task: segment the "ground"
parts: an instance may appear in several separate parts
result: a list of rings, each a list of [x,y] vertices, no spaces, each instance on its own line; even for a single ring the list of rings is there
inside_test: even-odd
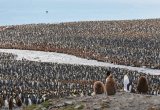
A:
[[[160,110],[160,96],[153,96],[149,95],[137,94],[123,92],[119,92],[115,94],[117,95],[109,96],[109,99],[106,98],[105,95],[88,96],[80,97],[70,97],[57,99],[53,99],[49,101],[50,104],[47,110]]]

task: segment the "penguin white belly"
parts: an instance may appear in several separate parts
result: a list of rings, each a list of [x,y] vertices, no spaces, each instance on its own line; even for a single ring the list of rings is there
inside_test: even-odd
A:
[[[123,81],[124,87],[124,91],[128,92],[127,87],[127,86],[129,83],[129,79],[127,75],[125,75],[124,78],[124,83]]]
[[[14,106],[16,106],[16,100],[14,98],[13,101]]]
[[[132,89],[132,85],[130,85],[129,87],[129,91],[130,93]]]
[[[108,80],[108,78],[106,78],[106,83]]]
[[[29,105],[32,105],[32,102],[30,98],[27,100],[29,101]]]
[[[4,103],[5,108],[8,108],[9,106],[8,102],[9,101],[5,100],[5,105]]]

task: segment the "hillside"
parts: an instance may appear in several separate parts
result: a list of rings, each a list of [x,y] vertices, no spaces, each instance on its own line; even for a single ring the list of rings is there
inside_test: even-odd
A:
[[[102,61],[111,63],[127,65],[139,67],[140,66],[145,66],[151,68],[160,68],[160,54],[159,56],[160,48],[159,50],[160,44],[160,19],[148,19],[144,20],[132,20],[110,21],[96,21],[80,22],[76,22],[53,24],[34,24],[11,26],[4,26],[0,27],[0,48],[8,48],[27,49],[58,52],[66,53],[86,58],[90,59],[94,59]]]
[[[116,95],[112,96],[111,97],[110,95],[108,100],[104,95],[91,96],[73,97],[68,97],[64,98],[54,99],[48,101],[45,106],[41,105],[34,107],[35,110],[37,110],[41,108],[49,110],[160,110],[160,98],[159,96],[155,96],[145,95],[135,94],[123,92],[117,92]]]
[[[30,100],[30,104],[23,102],[22,107],[13,106],[15,110],[24,107],[28,110],[32,110],[35,109],[40,110],[40,108],[44,110],[72,110],[76,109],[91,110],[104,110],[102,109],[117,110],[160,110],[160,77],[159,73],[160,65],[160,19],[148,19],[146,20],[111,21],[99,21],[77,22],[54,24],[34,24],[10,26],[4,26],[0,27],[0,53],[0,85],[2,102],[9,100],[7,97],[12,97],[14,98],[22,94],[28,102],[30,98],[37,100]],[[109,102],[103,95],[91,96],[93,92],[93,83],[98,80],[104,83],[108,71],[111,71],[115,79],[117,92],[115,96],[110,96]],[[148,90],[147,95],[126,93],[121,91],[123,88],[123,78],[126,73],[132,81],[133,90],[136,92],[137,82],[140,76],[145,76],[148,82]],[[5,50],[5,48],[9,48],[11,50]],[[49,100],[44,102],[44,98]],[[80,95],[86,95],[81,98]],[[82,57],[81,59],[74,56]],[[23,49],[21,50],[13,50],[15,49]],[[35,51],[30,51],[28,50],[37,50]],[[72,97],[76,95],[79,97]],[[3,105],[2,108],[7,107]],[[58,52],[56,53],[50,53],[52,52]],[[62,54],[59,53],[66,53]]]

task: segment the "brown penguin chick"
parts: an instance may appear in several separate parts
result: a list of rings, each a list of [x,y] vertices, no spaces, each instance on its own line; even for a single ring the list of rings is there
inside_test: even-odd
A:
[[[23,106],[22,105],[22,99],[21,101],[20,97],[17,96],[15,100],[16,100],[16,105],[19,107]]]
[[[107,95],[114,95],[116,92],[116,83],[114,79],[112,74],[111,74],[107,77],[105,85],[105,89],[107,93]]]
[[[0,96],[0,107],[1,109],[4,104],[3,98],[4,97]]]
[[[101,81],[96,81],[95,83],[94,81],[93,90],[94,88],[94,93],[97,94],[103,94],[105,92],[104,85]]]
[[[13,102],[13,97],[10,97],[9,100],[9,104],[8,102],[9,106],[9,110],[12,110],[14,105]]]
[[[148,84],[147,80],[144,76],[140,76],[139,81],[138,79],[137,91],[140,93],[146,94],[148,91]]]

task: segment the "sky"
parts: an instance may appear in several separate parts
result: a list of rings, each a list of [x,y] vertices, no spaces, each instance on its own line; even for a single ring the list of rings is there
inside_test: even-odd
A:
[[[8,25],[21,24],[42,23],[55,23],[64,22],[81,21],[85,21],[104,20],[114,20],[143,19],[156,18],[160,18],[160,1],[158,0],[0,0],[0,25]],[[45,12],[48,11],[48,13]]]

